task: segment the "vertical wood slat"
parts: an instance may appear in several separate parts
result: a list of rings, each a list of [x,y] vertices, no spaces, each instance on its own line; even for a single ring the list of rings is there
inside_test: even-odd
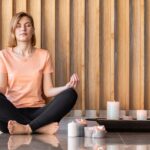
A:
[[[117,85],[117,100],[120,101],[121,106],[122,110],[124,107],[128,112],[129,108],[129,0],[121,0],[123,1],[117,0],[117,46],[116,46],[118,53],[117,60],[117,75],[116,75],[118,79],[117,80],[116,87]]]
[[[73,74],[74,71],[75,72],[77,73],[80,79],[80,83],[77,88],[77,89],[79,96],[78,101],[75,108],[77,109],[81,109],[83,114],[85,113],[85,57],[84,59],[85,55],[85,1],[83,0],[74,0],[72,4],[73,6],[73,14],[72,19],[73,17],[72,23],[73,29],[72,27],[72,32],[71,32],[73,37],[72,38],[72,54],[73,60],[72,58],[71,63],[73,67],[71,69]]]
[[[26,12],[27,10],[27,0],[15,0],[15,3],[16,7],[15,5],[16,10],[15,8],[15,13],[17,13],[21,11],[22,11]]]
[[[2,36],[2,40],[1,42],[2,44],[2,48],[4,48],[8,46],[8,41],[9,31],[10,21],[12,17],[13,13],[13,0],[2,0],[2,11],[1,9],[2,13],[2,28],[1,26],[2,30],[1,29],[2,33],[1,31]]]
[[[131,65],[132,70],[130,70],[131,72],[131,94],[130,98],[133,110],[134,109],[144,109],[144,8],[144,0],[138,0],[140,1],[133,0],[132,3],[132,10],[133,10],[132,14],[133,16],[132,21],[132,25],[131,40],[132,38],[131,45],[131,52],[132,50],[131,59],[132,67]]]
[[[146,109],[150,109],[150,100],[149,102],[150,98],[150,1],[148,0],[146,0],[145,3],[145,22],[146,20],[145,27],[145,38],[146,36],[145,41],[145,103]]]
[[[114,0],[107,0],[103,1],[103,17],[102,24],[103,22],[102,33],[103,31],[101,43],[103,45],[102,63],[102,73],[103,71],[102,78],[102,86],[101,86],[103,102],[103,108],[106,108],[106,101],[115,99],[114,98]]]
[[[52,1],[47,0],[43,0],[45,1],[42,1],[42,24],[43,22],[42,27],[42,47],[50,51],[51,57],[52,55],[53,65],[54,69],[55,69],[55,0],[50,0]],[[55,72],[54,70],[53,76],[53,82],[55,86]]]
[[[89,81],[88,84],[88,98],[89,109],[96,109],[97,111],[97,115],[98,115],[100,108],[100,103],[99,105],[100,100],[100,58],[99,41],[99,37],[100,33],[99,28],[100,24],[99,23],[99,15],[100,10],[99,9],[100,1],[98,0],[89,0],[88,3],[88,14],[89,12],[88,19],[88,80],[86,81]],[[95,68],[99,68],[99,69],[95,69]]]
[[[57,56],[55,57],[56,59],[56,86],[63,85],[68,81],[69,81],[70,73],[70,20],[69,16],[70,12],[70,0],[59,0],[57,1],[56,24],[56,50]]]
[[[30,0],[29,2],[28,0],[27,9],[27,10],[33,17],[35,25],[36,42],[36,46],[39,47],[41,47],[41,23],[42,25],[41,18],[41,0]]]

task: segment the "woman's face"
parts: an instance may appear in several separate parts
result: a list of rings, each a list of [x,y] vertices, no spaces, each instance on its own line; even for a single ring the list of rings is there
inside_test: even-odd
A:
[[[32,36],[34,32],[34,30],[30,20],[28,17],[22,17],[18,22],[15,29],[15,34],[17,42],[27,42],[31,41]]]

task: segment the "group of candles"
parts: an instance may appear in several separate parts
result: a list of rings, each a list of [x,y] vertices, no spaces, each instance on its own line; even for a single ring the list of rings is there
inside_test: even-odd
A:
[[[103,126],[99,126],[87,127],[87,123],[86,120],[82,119],[78,119],[75,121],[71,121],[73,122],[68,123],[68,136],[71,137],[84,137],[82,136],[89,137],[104,137],[106,132],[105,127]],[[107,120],[119,120],[120,118],[120,103],[117,101],[108,101],[107,104]],[[147,120],[147,111],[145,110],[137,110],[136,119],[139,120]],[[132,116],[124,116],[123,119],[126,120],[132,120]]]
[[[117,101],[108,101],[107,104],[107,119],[110,120],[119,120],[120,118],[120,103]],[[147,111],[145,110],[137,110],[136,117],[137,120],[147,120]],[[130,120],[133,118],[130,116],[124,116],[123,119],[126,120]]]
[[[71,121],[73,122],[68,123],[68,136],[71,137],[85,137],[83,136],[88,137],[97,138],[101,138],[105,136],[106,131],[104,126],[98,126],[88,127],[87,124],[86,120],[82,119],[78,119],[75,121]]]

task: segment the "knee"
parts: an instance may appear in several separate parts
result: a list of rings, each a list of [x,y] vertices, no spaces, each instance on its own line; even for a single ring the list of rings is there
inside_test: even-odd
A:
[[[76,91],[72,88],[70,88],[66,90],[66,92],[69,97],[69,99],[70,99],[75,103],[77,101],[78,95]]]

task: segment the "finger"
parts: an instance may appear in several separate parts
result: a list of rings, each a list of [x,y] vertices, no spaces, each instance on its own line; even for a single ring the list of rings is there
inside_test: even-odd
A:
[[[74,75],[75,87],[77,86],[78,82],[79,82],[77,77],[75,76],[77,75]]]
[[[73,87],[76,88],[77,84],[76,85],[75,83]]]
[[[77,80],[79,81],[79,78],[77,74],[75,73],[74,75]]]
[[[70,88],[74,86],[74,82],[75,81],[71,80],[69,86]]]

